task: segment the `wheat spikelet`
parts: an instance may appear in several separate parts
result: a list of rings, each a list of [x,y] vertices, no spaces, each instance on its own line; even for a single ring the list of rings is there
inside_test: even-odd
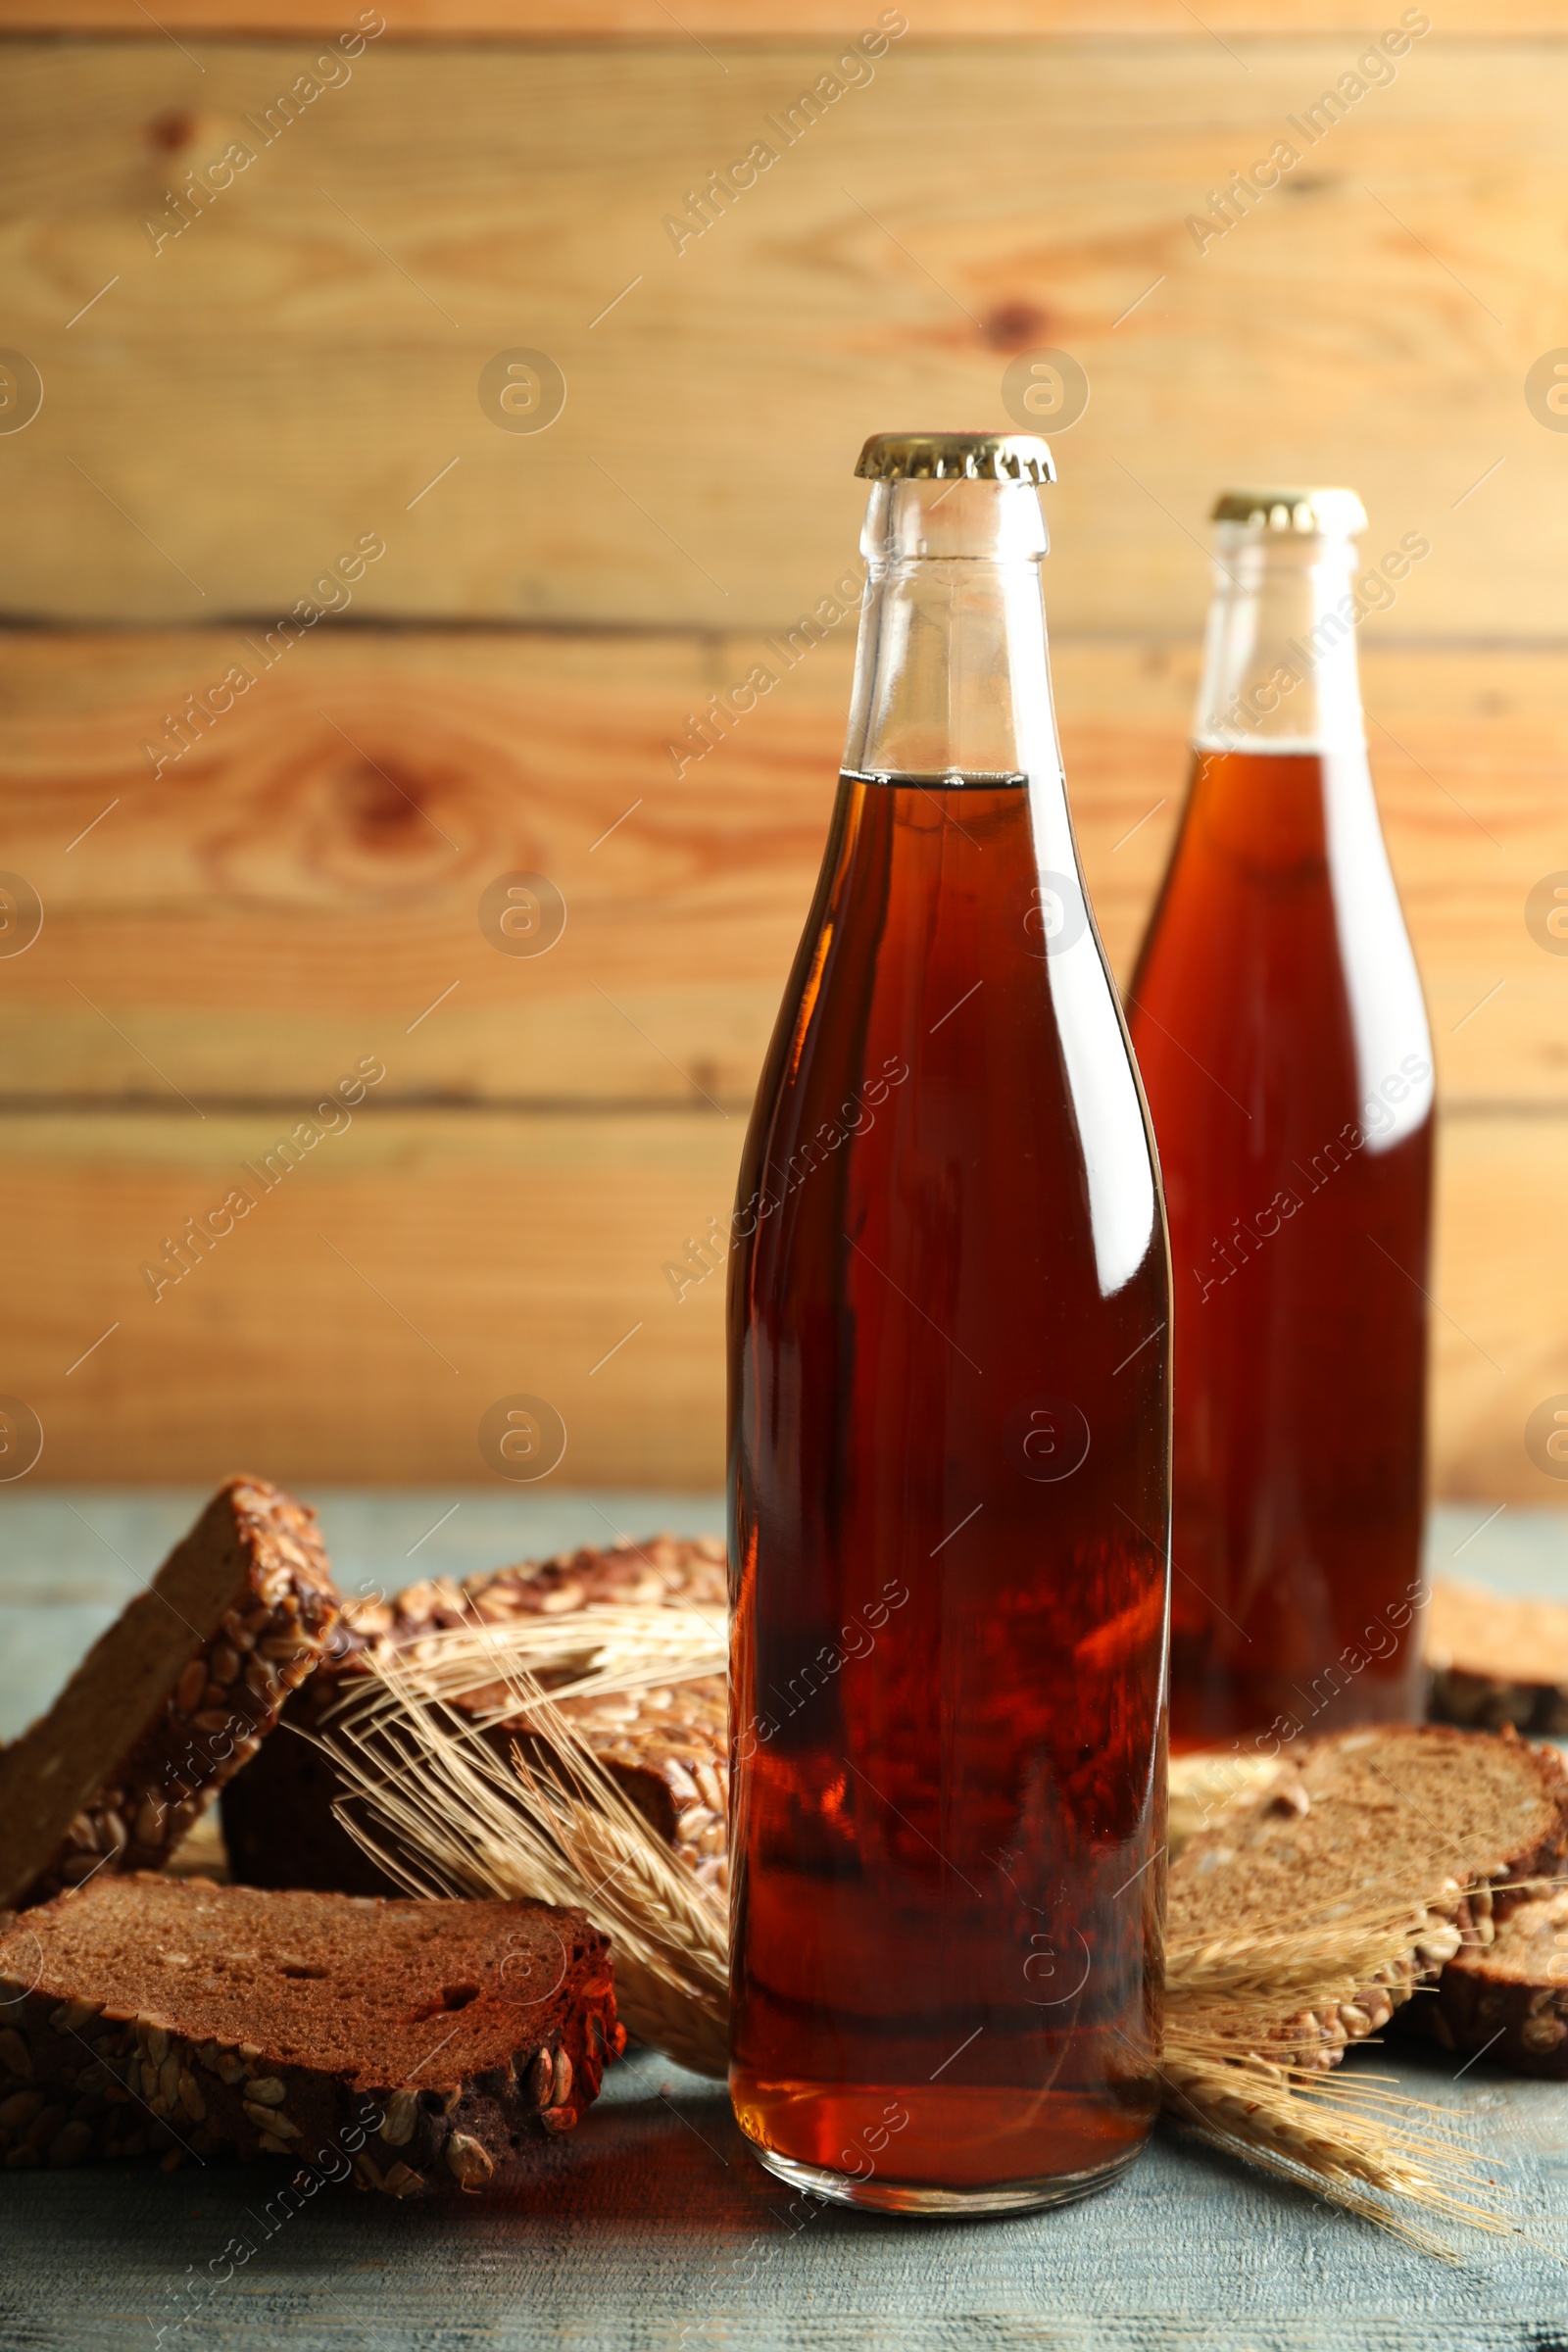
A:
[[[528,1897],[586,1909],[614,1943],[618,2007],[629,2030],[696,2072],[722,2076],[727,2064],[727,1920],[723,1907],[677,1862],[531,1677],[514,1667],[509,1674],[510,1706],[548,1741],[553,1760],[546,1766],[514,1745],[510,1764],[495,1754],[470,1719],[422,1688],[420,1670],[406,1671],[394,1652],[375,1663],[382,1691],[344,1711],[323,1741],[350,1783],[350,1794],[334,1807],[349,1832],[410,1891]]]
[[[1446,1886],[1425,1902],[1390,1918],[1387,1906],[1356,1916],[1311,1921],[1200,1940],[1171,1936],[1165,1953],[1165,1978],[1168,1995],[1190,1992],[1201,1997],[1232,1996],[1244,2000],[1252,1992],[1265,1999],[1336,1982],[1370,1984],[1384,1971],[1397,1969],[1419,1941],[1431,1908],[1452,1899]]]
[[[1493,2234],[1512,2234],[1513,2223],[1479,2192],[1492,2184],[1478,2153],[1450,2134],[1409,2128],[1420,2115],[1443,2113],[1381,2086],[1337,2082],[1331,2086],[1296,2069],[1255,2060],[1212,2061],[1168,2041],[1162,2061],[1166,2114],[1185,2131],[1305,2186],[1444,2260],[1457,2259],[1451,2244],[1399,2210],[1400,2202]]]
[[[353,1786],[338,1813],[354,1836],[412,1891],[522,1895],[585,1908],[614,1942],[618,2006],[631,2032],[696,2072],[721,2077],[727,2061],[727,1924],[720,1903],[690,1877],[592,1754],[534,1675],[576,1661],[571,1696],[672,1679],[666,1662],[644,1673],[636,1655],[637,1628],[624,1622],[571,1641],[548,1620],[443,1636],[418,1658],[386,1651],[372,1657],[368,1689],[343,1709],[326,1742]],[[1449,1914],[1459,1891],[1450,1882],[1398,1915],[1350,1913],[1219,1938],[1173,1940],[1166,1959],[1165,2113],[1180,2129],[1449,2260],[1454,2249],[1410,2211],[1497,2233],[1512,2226],[1486,2197],[1480,2157],[1442,2128],[1446,2116],[1374,2080],[1323,2079],[1340,2052],[1325,2024],[1374,1985],[1404,1998],[1422,1936]],[[465,1691],[499,1680],[507,1701],[484,1719],[525,1722],[529,1740],[503,1759],[481,1739],[479,1720],[448,1703]],[[668,1620],[667,1610],[615,1610],[616,1619]]]
[[[1227,2063],[1254,2058],[1273,2065],[1290,2066],[1303,2072],[1325,2073],[1337,2066],[1349,2037],[1325,2036],[1323,2019],[1334,2016],[1336,2005],[1324,1999],[1320,2007],[1290,2014],[1280,2006],[1261,2003],[1233,2008],[1223,2002],[1166,2005],[1165,2043],[1206,2063]]]
[[[690,2072],[722,2082],[728,2071],[727,1998],[711,2006],[696,2000],[664,1973],[640,1961],[621,1941],[614,1946],[615,1984],[618,2013],[638,2039],[662,2051]]]
[[[1447,2119],[1381,2082],[1326,2077],[1348,2043],[1344,2015],[1359,2019],[1358,2035],[1365,2035],[1371,1994],[1393,2008],[1411,1995],[1424,1940],[1449,1920],[1462,1889],[1446,1879],[1407,1908],[1352,1911],[1212,1938],[1173,1939],[1166,1953],[1165,2113],[1179,2127],[1301,2186],[1445,2259],[1457,2258],[1446,2240],[1412,2219],[1404,2206],[1494,2233],[1513,2226],[1481,2192],[1490,2185],[1476,2154],[1446,2132],[1411,2128],[1422,2114]]]
[[[679,1605],[595,1603],[560,1616],[537,1615],[504,1622],[479,1621],[423,1635],[395,1653],[401,1677],[430,1698],[453,1698],[500,1684],[509,1695],[492,1710],[474,1710],[476,1721],[510,1712],[515,1678],[548,1679],[553,1697],[606,1696],[726,1672],[727,1641],[723,1616],[689,1602]],[[360,1721],[377,1705],[395,1712],[399,1702],[394,1688],[387,1683],[369,1702],[363,1690],[347,1699]]]

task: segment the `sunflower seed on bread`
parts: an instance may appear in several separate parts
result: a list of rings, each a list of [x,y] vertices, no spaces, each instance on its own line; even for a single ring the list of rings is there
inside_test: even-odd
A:
[[[1217,1820],[1234,1805],[1248,1802],[1287,1769],[1276,1759],[1243,1755],[1223,1750],[1201,1750],[1171,1756],[1168,1766],[1167,1838],[1169,1855],[1173,1861],[1198,1833]]]
[[[1485,2055],[1520,2074],[1568,2081],[1568,1885],[1547,1880],[1515,1888],[1489,1943],[1468,1940],[1442,1971],[1434,1996],[1412,2005],[1410,2026],[1450,2051]]]
[[[621,2049],[607,1941],[580,1912],[521,1901],[416,1901],[250,1890],[139,1874],[107,1880],[0,1924],[0,2159],[12,2171],[121,2156],[273,2155],[400,2198],[455,2195],[530,2177],[598,2092],[604,2064]]]
[[[259,1750],[285,1698],[318,1664],[340,1607],[313,1512],[274,1486],[237,1477],[223,1486],[155,1578],[94,1644],[49,1711],[0,1754],[0,1908],[22,1908],[104,1874],[162,1865],[221,1785]]]

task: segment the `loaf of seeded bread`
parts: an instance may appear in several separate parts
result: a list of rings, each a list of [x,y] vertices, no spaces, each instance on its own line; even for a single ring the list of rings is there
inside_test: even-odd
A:
[[[1568,1604],[1506,1596],[1480,1588],[1437,1580],[1432,1589],[1425,1632],[1425,1659],[1430,1679],[1429,1712],[1435,1720],[1494,1730],[1511,1723],[1517,1730],[1551,1737],[1568,1736]]]
[[[0,2146],[7,2169],[71,2166],[90,2158],[162,2154],[166,2167],[221,2154],[283,2156],[306,2171],[406,2198],[464,2192],[533,2178],[599,2090],[603,2064],[625,2045],[616,2018],[608,1944],[579,1911],[509,1901],[399,1901],[234,1888],[140,1874],[111,1878],[0,1924]]]
[[[0,1754],[0,1909],[19,1909],[106,1873],[161,1864],[222,1784],[258,1753],[284,1701],[322,1658],[340,1606],[313,1512],[265,1481],[234,1477],[221,1489],[153,1581],[95,1643],[48,1713]]]
[[[1517,1889],[1489,1945],[1469,1939],[1443,1970],[1434,1998],[1412,2008],[1411,2025],[1449,2051],[1485,2055],[1522,2075],[1568,2080],[1568,1886],[1559,1880],[1526,1884]]]
[[[364,1684],[371,1658],[384,1649],[418,1655],[418,1644],[431,1635],[466,1626],[514,1624],[532,1617],[561,1618],[604,1602],[721,1610],[725,1600],[724,1545],[717,1539],[681,1540],[667,1536],[507,1567],[457,1584],[439,1579],[410,1588],[391,1601],[347,1603],[328,1657],[285,1710],[282,1730],[223,1793],[223,1830],[233,1879],[252,1886],[331,1888],[361,1893],[395,1892],[394,1883],[337,1822],[331,1807],[347,1788],[331,1758],[309,1736],[327,1727],[344,1700]],[[654,1829],[703,1883],[722,1891],[726,1887],[727,1709],[723,1678],[708,1677],[624,1693],[565,1700],[562,1710]],[[468,1715],[503,1760],[529,1732],[504,1688],[487,1677],[450,1702]]]
[[[1193,1836],[1170,1870],[1166,1934],[1170,1945],[1208,1946],[1249,1931],[1308,1931],[1349,1913],[1416,1916],[1405,1957],[1330,2013],[1281,2015],[1278,2036],[1332,2066],[1349,2042],[1381,2030],[1417,1989],[1436,1983],[1462,1950],[1484,1956],[1520,1897],[1517,1882],[1556,1873],[1568,1851],[1568,1775],[1555,1751],[1503,1736],[1427,1726],[1361,1728],[1282,1752],[1277,1773],[1264,1787],[1237,1794],[1218,1818]],[[1409,2017],[1431,2017],[1426,1992]]]

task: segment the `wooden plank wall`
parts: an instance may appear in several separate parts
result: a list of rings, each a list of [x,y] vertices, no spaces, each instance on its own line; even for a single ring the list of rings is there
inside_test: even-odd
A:
[[[791,144],[767,129],[880,15],[751,9],[427,0],[315,72],[357,9],[163,0],[156,28],[124,0],[0,1],[0,310],[15,419],[37,370],[43,406],[1,439],[0,861],[42,901],[42,932],[0,965],[0,1202],[11,1266],[0,1386],[41,1416],[49,1477],[203,1479],[242,1460],[288,1478],[482,1479],[476,1428],[498,1396],[545,1396],[567,1427],[565,1477],[680,1487],[720,1475],[721,1271],[675,1297],[665,1269],[725,1213],[751,1089],[819,854],[843,724],[853,617],[803,656],[725,745],[675,773],[688,718],[857,568],[855,449],[880,423],[1005,419],[1003,372],[1020,354],[1065,348],[1088,372],[1089,409],[1058,440],[1050,593],[1068,776],[1102,925],[1123,975],[1171,838],[1205,595],[1204,510],[1225,479],[1352,479],[1369,506],[1369,557],[1419,530],[1433,550],[1362,637],[1374,756],[1391,847],[1429,987],[1444,1101],[1434,1478],[1446,1495],[1568,1501],[1523,1449],[1529,1412],[1568,1386],[1568,1243],[1560,1208],[1568,1104],[1568,965],[1526,927],[1531,888],[1567,864],[1567,440],[1525,379],[1560,337],[1568,52],[1532,0],[1445,16],[1374,78],[1355,64],[1401,16],[1335,5],[1075,8],[1060,0],[920,11]],[[144,1272],[360,1064],[385,1073],[156,1300]],[[1332,88],[1344,109],[1273,193],[1201,249],[1189,220]],[[565,920],[548,955],[501,955],[480,921],[485,889],[519,870],[548,876]],[[513,351],[547,353],[566,400],[547,431],[501,430],[480,379]],[[694,187],[766,136],[779,160],[698,236],[671,237]],[[303,74],[318,86],[283,129],[267,113]],[[277,624],[306,598],[322,616],[285,644]]]

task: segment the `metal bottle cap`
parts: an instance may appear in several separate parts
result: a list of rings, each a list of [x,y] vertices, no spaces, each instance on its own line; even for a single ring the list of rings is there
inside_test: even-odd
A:
[[[1346,487],[1298,486],[1227,489],[1219,495],[1211,512],[1211,520],[1248,524],[1265,531],[1354,537],[1367,527],[1367,517],[1356,492]]]
[[[872,435],[864,444],[855,470],[857,477],[881,480],[959,478],[1041,483],[1054,482],[1055,469],[1048,444],[1038,436],[1016,433],[957,432],[950,433],[885,433]]]

